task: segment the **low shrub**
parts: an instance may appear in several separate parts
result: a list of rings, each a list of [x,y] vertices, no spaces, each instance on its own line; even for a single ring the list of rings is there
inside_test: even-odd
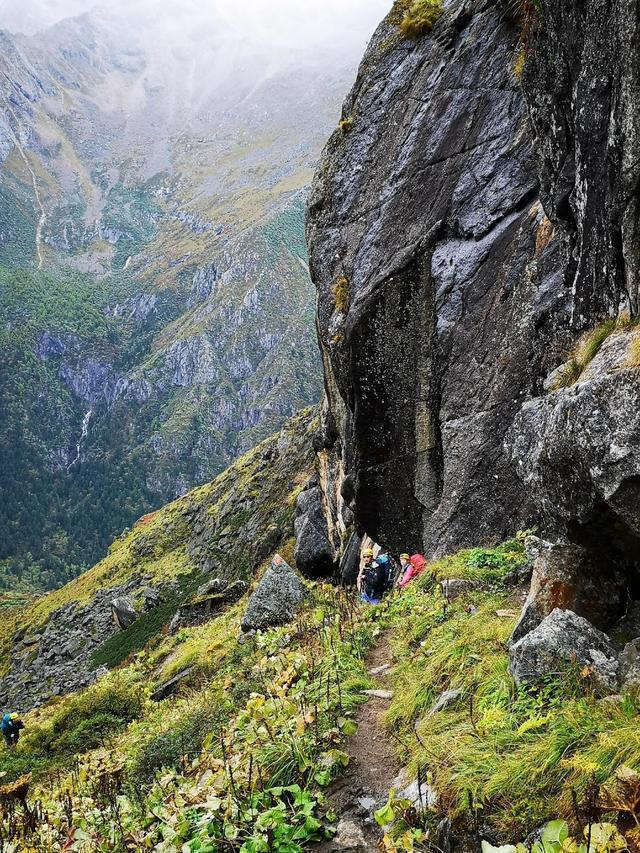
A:
[[[396,10],[399,20],[399,29],[405,37],[417,38],[431,31],[443,12],[443,0],[399,0],[396,4]]]
[[[345,275],[340,275],[333,286],[333,293],[336,310],[343,314],[347,315],[350,304],[350,290],[349,281]]]

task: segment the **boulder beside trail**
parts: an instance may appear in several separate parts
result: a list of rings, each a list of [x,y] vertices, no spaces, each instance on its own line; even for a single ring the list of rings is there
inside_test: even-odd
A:
[[[260,630],[279,625],[285,624],[293,618],[300,608],[306,595],[306,589],[302,581],[293,568],[284,561],[278,565],[272,563],[265,573],[250,597],[241,625],[243,631]]]
[[[111,611],[114,623],[120,630],[124,630],[135,622],[138,618],[138,614],[133,604],[132,599],[128,596],[123,595],[113,599],[111,602]]]
[[[598,686],[610,692],[616,692],[618,683],[618,662],[616,652],[607,636],[582,617],[569,610],[556,609],[535,628],[511,646],[509,652],[509,669],[517,684],[525,683],[536,684],[549,675],[561,673],[565,667],[574,663],[582,667],[588,667],[591,675]]]
[[[528,556],[534,561],[530,590],[518,622],[510,639],[511,645],[536,627],[555,609],[569,610],[585,618],[597,628],[605,630],[611,626],[624,606],[625,594],[624,581],[620,573],[603,574],[594,562],[593,555],[585,547],[564,541],[550,542],[530,535],[525,544]]]

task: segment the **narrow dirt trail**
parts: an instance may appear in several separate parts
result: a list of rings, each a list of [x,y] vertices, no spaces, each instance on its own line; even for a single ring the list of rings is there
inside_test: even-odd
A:
[[[357,731],[347,742],[344,748],[350,756],[350,762],[344,775],[334,781],[327,792],[328,803],[336,812],[338,821],[353,823],[361,831],[364,845],[356,846],[343,846],[340,834],[333,840],[312,847],[314,853],[330,853],[347,850],[377,851],[382,834],[373,817],[373,812],[386,802],[392,781],[400,771],[393,744],[384,727],[383,716],[389,705],[389,700],[373,696],[356,713]],[[367,661],[367,668],[376,683],[376,689],[388,689],[388,673],[391,668],[392,656],[389,644],[390,632],[385,632],[379,638]]]

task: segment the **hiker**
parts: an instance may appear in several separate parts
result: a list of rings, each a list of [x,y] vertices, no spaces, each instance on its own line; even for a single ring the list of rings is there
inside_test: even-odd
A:
[[[364,550],[363,555],[364,561],[359,573],[357,581],[357,588],[361,595],[362,600],[370,604],[375,605],[379,604],[384,591],[384,583],[385,577],[384,568],[374,558],[374,554],[373,550],[369,548]]]
[[[397,577],[395,583],[396,586],[400,586],[400,583],[406,572],[411,568],[410,557],[408,553],[404,553],[399,556],[400,564],[400,569]]]
[[[409,564],[402,575],[398,583],[399,588],[403,589],[412,581],[418,577],[423,572],[426,567],[427,563],[423,555],[419,554],[414,554],[409,559]]]
[[[0,727],[7,746],[10,747],[15,746],[18,742],[21,729],[25,727],[22,721],[9,714],[4,714]]]

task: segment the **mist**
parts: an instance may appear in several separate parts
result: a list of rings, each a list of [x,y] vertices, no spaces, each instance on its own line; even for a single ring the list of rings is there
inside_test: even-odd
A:
[[[125,23],[146,43],[148,36],[159,37],[162,44],[182,45],[189,41],[195,44],[222,32],[254,47],[267,47],[272,51],[291,51],[327,49],[331,51],[362,49],[376,25],[390,8],[390,0],[322,0],[316,2],[295,0],[116,0],[102,6],[94,0],[0,0],[0,27],[14,33],[20,32],[32,35],[66,19],[90,12]]]

